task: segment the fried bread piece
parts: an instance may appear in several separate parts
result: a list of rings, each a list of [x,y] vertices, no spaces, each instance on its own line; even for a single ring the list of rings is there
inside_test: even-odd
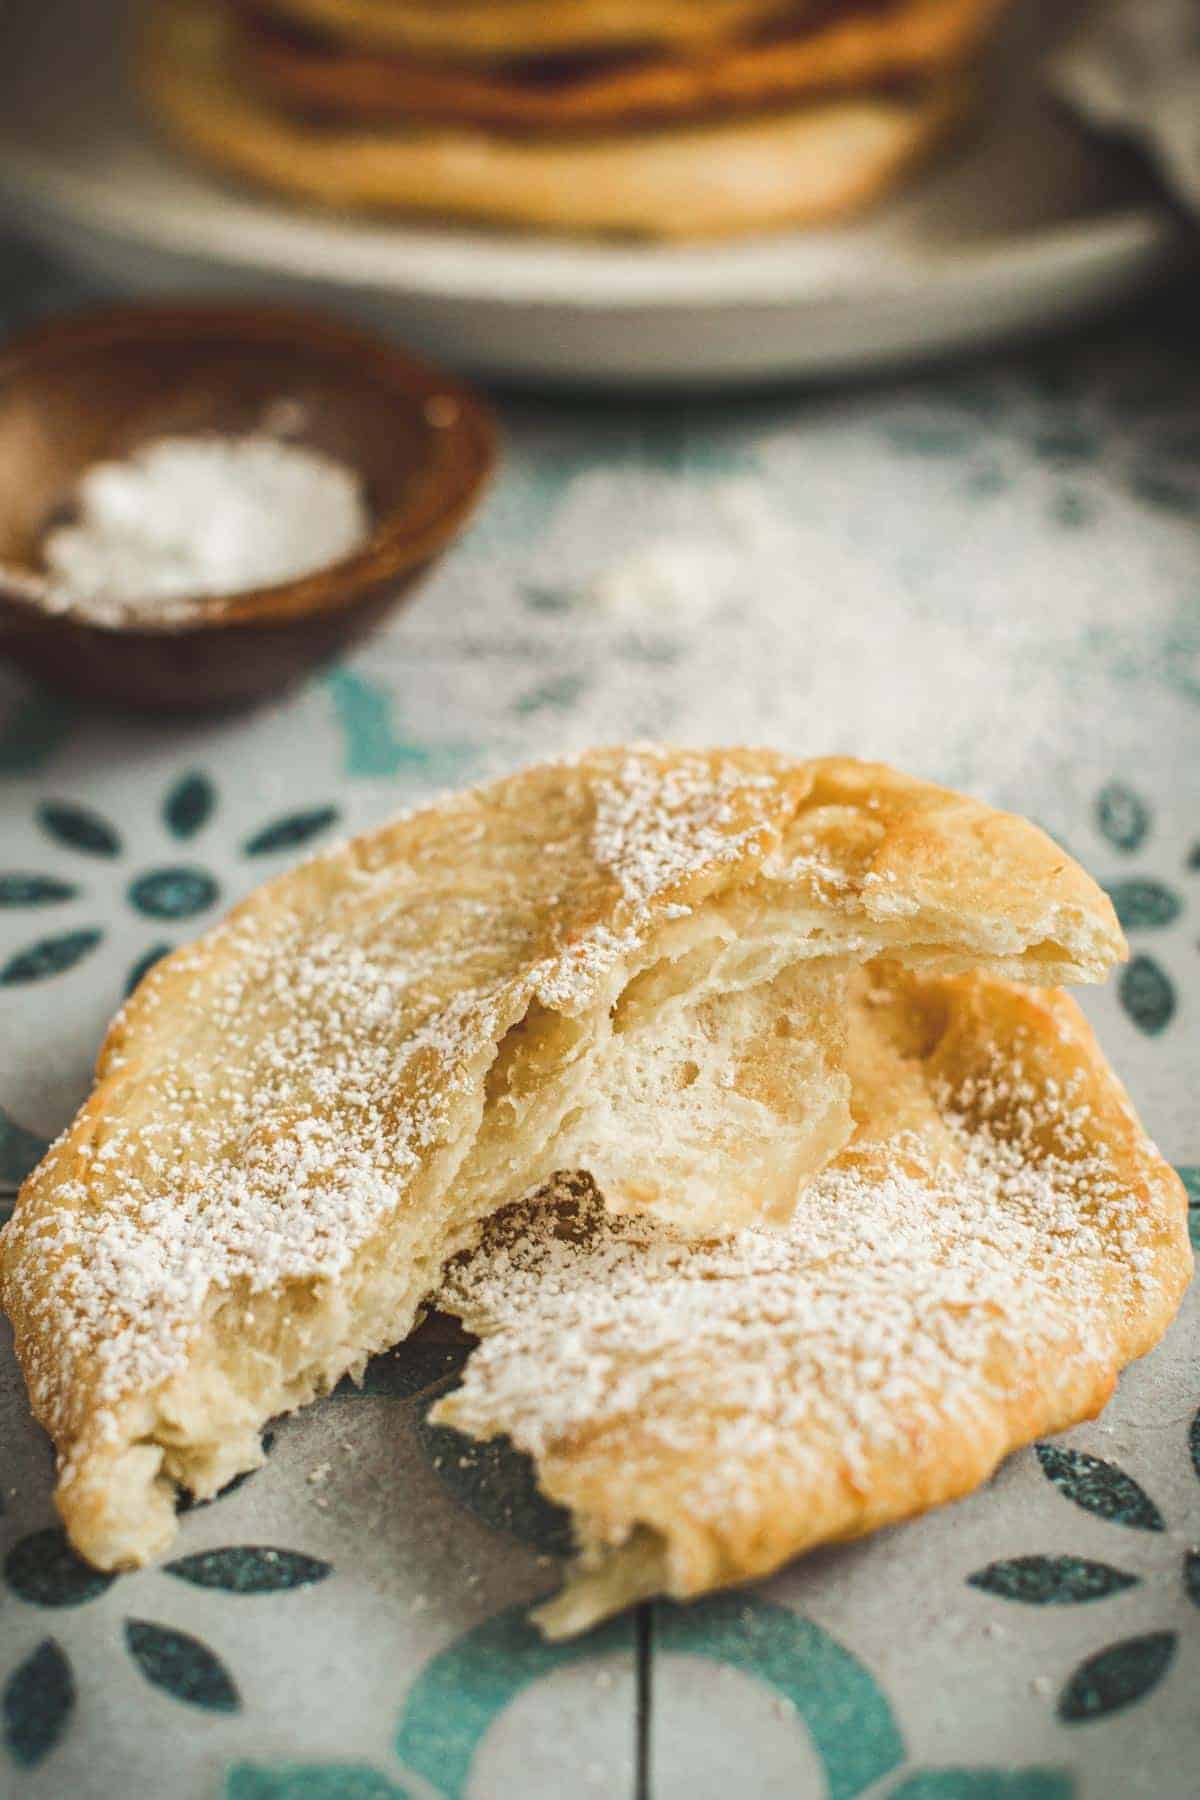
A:
[[[261,95],[239,65],[232,21],[196,0],[159,0],[148,16],[139,55],[139,78],[148,106],[170,137],[206,164],[314,206],[483,222],[553,232],[675,239],[716,237],[838,217],[868,204],[922,157],[962,118],[970,100],[967,79],[957,71],[933,80],[850,93],[717,120],[519,139],[471,125],[334,122],[289,114]]]
[[[0,1244],[0,1287],[35,1410],[60,1450],[59,1504],[75,1546],[102,1568],[142,1563],[173,1536],[175,1484],[206,1497],[259,1460],[262,1423],[318,1395],[409,1331],[451,1256],[474,1242],[485,1217],[566,1169],[591,1172],[613,1206],[653,1210],[693,1233],[791,1213],[802,1185],[837,1153],[851,1131],[845,991],[852,966],[887,951],[922,969],[984,966],[1034,981],[1101,978],[1125,948],[1108,899],[1064,853],[1029,823],[879,766],[744,750],[701,752],[639,746],[542,766],[451,797],[317,857],[258,891],[198,942],[157,964],[126,1004],[102,1047],[92,1096],[25,1185]]]
[[[284,20],[322,29],[340,40],[483,61],[522,55],[660,44],[712,45],[778,16],[801,17],[818,10],[822,0],[453,0],[449,5],[443,0],[258,0],[263,9]]]
[[[482,67],[343,45],[330,37],[279,30],[254,7],[235,17],[234,59],[263,94],[283,110],[365,124],[374,120],[425,121],[522,133],[625,130],[646,122],[705,121],[731,113],[759,111],[833,92],[934,78],[962,65],[975,52],[1007,0],[901,0],[894,6],[842,7],[811,19],[789,17],[760,35],[698,51],[562,59],[544,56]]]

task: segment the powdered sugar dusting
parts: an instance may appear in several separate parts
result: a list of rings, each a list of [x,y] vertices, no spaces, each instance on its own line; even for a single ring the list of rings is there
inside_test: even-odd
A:
[[[370,1235],[407,1206],[414,1179],[469,1123],[496,1040],[536,1001],[568,1013],[583,1010],[641,948],[653,927],[656,897],[696,872],[742,853],[779,782],[703,757],[647,751],[603,754],[584,770],[585,803],[577,805],[575,764],[532,791],[531,806],[573,795],[568,835],[537,859],[524,836],[473,837],[474,883],[470,892],[425,891],[405,857],[427,853],[431,833],[442,832],[452,861],[473,822],[487,817],[490,790],[421,812],[405,820],[380,867],[371,840],[315,858],[268,915],[239,916],[169,963],[169,999],[156,974],[136,1008],[133,1034],[107,1057],[105,1072],[118,1086],[96,1119],[54,1149],[7,1229],[3,1260],[24,1316],[23,1352],[36,1401],[59,1428],[76,1431],[87,1409],[155,1388],[185,1367],[200,1319],[223,1295],[272,1292],[289,1282],[338,1281]],[[756,803],[734,814],[739,793]]]
[[[1018,1092],[1019,1134],[1008,1139],[949,1116],[950,1146],[933,1160],[915,1135],[892,1140],[885,1156],[847,1156],[810,1185],[786,1230],[748,1229],[720,1242],[696,1243],[642,1217],[611,1217],[590,1187],[560,1187],[554,1205],[527,1204],[492,1222],[481,1250],[450,1268],[440,1303],[483,1337],[446,1412],[459,1428],[484,1436],[503,1431],[533,1456],[571,1459],[572,1445],[593,1445],[609,1431],[628,1432],[627,1458],[678,1461],[687,1468],[687,1508],[710,1523],[754,1511],[758,1474],[836,1455],[861,1468],[920,1419],[970,1418],[992,1401],[1004,1406],[1030,1378],[1059,1381],[1072,1369],[1113,1357],[1114,1321],[1156,1291],[1151,1222],[1103,1159],[1082,1152],[1084,1114],[1069,1096],[1020,1086],[1019,1073],[1005,1083],[1008,1106]],[[1035,1151],[1036,1134],[1051,1115],[1060,1149],[1050,1157]]]
[[[756,775],[727,765],[713,774],[706,762],[686,758],[668,767],[651,754],[634,752],[625,761],[616,780],[598,784],[591,848],[598,865],[617,877],[623,896],[635,913],[703,866],[735,861],[762,828],[762,815],[751,808],[749,820],[739,829],[735,800],[745,800],[755,788],[768,791],[776,785],[770,775]]]
[[[151,1116],[141,1125],[116,1117],[68,1154],[55,1149],[45,1171],[55,1182],[55,1203],[26,1218],[18,1207],[7,1250],[26,1254],[44,1269],[65,1255],[64,1275],[33,1306],[51,1341],[90,1350],[97,1371],[96,1398],[111,1403],[127,1390],[152,1388],[180,1368],[205,1299],[240,1284],[252,1295],[294,1279],[336,1279],[380,1220],[401,1203],[424,1151],[444,1129],[466,1063],[494,1025],[481,995],[445,1008],[397,1040],[385,1028],[426,968],[411,962],[394,967],[329,933],[266,953],[247,936],[226,979],[206,989],[203,1004],[223,1029],[224,1068],[190,1070],[185,1016],[180,1048],[169,1045],[153,1074]],[[404,1118],[397,1118],[392,1098],[403,1087],[412,1095]]]

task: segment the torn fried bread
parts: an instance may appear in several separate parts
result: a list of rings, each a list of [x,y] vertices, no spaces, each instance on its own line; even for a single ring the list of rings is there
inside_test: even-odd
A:
[[[981,966],[1033,982],[1100,978],[1125,950],[1111,907],[1094,883],[1033,825],[879,766],[739,750],[700,752],[648,747],[597,752],[459,794],[321,855],[251,895],[221,926],[154,967],[110,1029],[88,1102],[24,1186],[0,1245],[0,1289],[34,1407],[60,1452],[59,1504],[74,1546],[101,1568],[144,1563],[174,1535],[176,1486],[205,1498],[259,1460],[263,1422],[322,1393],[409,1332],[450,1258],[476,1241],[485,1218],[565,1170],[586,1169],[614,1209],[649,1211],[692,1234],[789,1216],[805,1183],[841,1151],[853,1128],[845,988],[854,966],[885,952],[929,971]]]

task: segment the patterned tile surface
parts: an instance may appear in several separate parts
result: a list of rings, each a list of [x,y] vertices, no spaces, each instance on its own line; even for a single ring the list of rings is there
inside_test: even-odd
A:
[[[636,735],[751,740],[883,756],[1035,815],[1111,888],[1136,952],[1122,979],[1087,1005],[1163,1149],[1189,1173],[1200,1219],[1200,965],[1200,369],[1192,295],[1082,340],[866,390],[665,407],[508,403],[508,466],[474,530],[382,637],[281,704],[237,719],[169,727],[101,719],[0,672],[0,1219],[19,1179],[82,1096],[102,1025],[139,972],[305,848],[447,786],[563,747]],[[983,1494],[936,1516],[800,1563],[760,1589],[685,1610],[655,1605],[571,1647],[548,1650],[524,1622],[527,1602],[553,1585],[563,1526],[504,1447],[471,1447],[424,1424],[431,1398],[454,1375],[462,1350],[429,1333],[372,1365],[367,1383],[273,1428],[263,1469],[187,1517],[166,1565],[112,1580],[78,1564],[54,1524],[49,1447],[28,1418],[7,1339],[0,1339],[0,1793],[41,1800],[137,1793],[231,1800],[494,1800],[513,1795],[965,1800],[1182,1799],[1200,1790],[1200,1389],[1194,1300],[1162,1348],[1127,1376],[1103,1419],[1011,1460]],[[2,244],[0,302],[8,324],[78,299],[70,283],[32,251]],[[614,565],[668,543],[705,576],[648,608],[610,579]]]

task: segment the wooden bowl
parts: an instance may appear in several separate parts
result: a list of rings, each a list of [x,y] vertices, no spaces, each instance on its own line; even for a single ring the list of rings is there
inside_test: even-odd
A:
[[[124,307],[40,327],[0,350],[0,651],[55,687],[133,708],[189,710],[248,702],[287,685],[375,624],[450,542],[477,501],[496,454],[492,415],[474,394],[442,373],[349,326],[304,312],[270,306]],[[360,472],[374,525],[362,550],[315,573],[277,586],[185,602],[180,616],[101,624],[81,605],[47,603],[38,550],[48,526],[64,516],[82,473],[96,461],[125,457],[146,442],[167,434],[243,434],[286,418],[288,440],[317,448]]]

